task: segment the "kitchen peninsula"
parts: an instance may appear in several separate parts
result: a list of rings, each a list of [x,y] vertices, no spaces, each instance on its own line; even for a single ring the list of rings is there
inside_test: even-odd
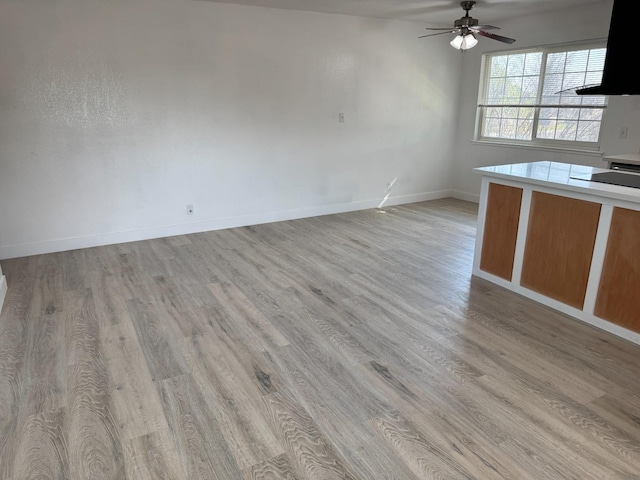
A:
[[[475,275],[634,342],[640,344],[640,188],[591,181],[592,175],[609,174],[611,170],[586,166],[552,162],[527,163],[474,168],[482,177],[482,182],[473,271]],[[640,180],[640,174],[625,172],[632,180]]]

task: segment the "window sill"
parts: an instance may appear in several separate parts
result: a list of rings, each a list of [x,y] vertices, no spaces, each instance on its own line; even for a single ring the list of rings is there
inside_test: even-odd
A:
[[[498,142],[482,140],[472,140],[471,143],[475,145],[484,146],[499,147],[518,148],[529,149],[562,153],[583,155],[597,157],[602,157],[604,153],[598,150],[593,150],[574,148],[559,147],[555,146],[531,144],[526,144],[503,142]]]

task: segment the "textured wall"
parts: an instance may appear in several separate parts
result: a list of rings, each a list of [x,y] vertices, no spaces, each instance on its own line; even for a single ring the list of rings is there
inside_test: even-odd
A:
[[[449,190],[460,59],[445,42],[428,42],[416,39],[424,30],[420,24],[191,1],[145,0],[103,2],[92,0],[0,0],[0,258],[98,244],[370,206],[381,201],[387,184],[397,177],[391,194],[398,203]],[[186,216],[185,204],[195,204],[195,216]],[[345,123],[338,123],[338,112],[345,112]]]

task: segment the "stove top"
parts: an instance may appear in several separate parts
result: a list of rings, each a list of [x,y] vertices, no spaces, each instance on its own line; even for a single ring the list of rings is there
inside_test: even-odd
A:
[[[611,171],[609,172],[596,173],[591,175],[590,181],[614,185],[636,188],[640,188],[640,175],[616,171]]]

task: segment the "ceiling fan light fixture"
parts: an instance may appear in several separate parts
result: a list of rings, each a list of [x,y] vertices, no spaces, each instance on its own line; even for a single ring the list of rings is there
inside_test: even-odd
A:
[[[457,49],[461,50],[465,50],[470,49],[477,45],[478,42],[474,35],[470,33],[465,34],[467,35],[457,35],[450,43],[450,45]]]
[[[470,49],[477,45],[478,41],[473,34],[469,33],[468,34],[464,36],[462,46],[461,44],[461,49],[463,50]]]
[[[451,46],[457,49],[461,49],[462,45],[464,41],[464,37],[461,35],[457,35],[450,43]]]

